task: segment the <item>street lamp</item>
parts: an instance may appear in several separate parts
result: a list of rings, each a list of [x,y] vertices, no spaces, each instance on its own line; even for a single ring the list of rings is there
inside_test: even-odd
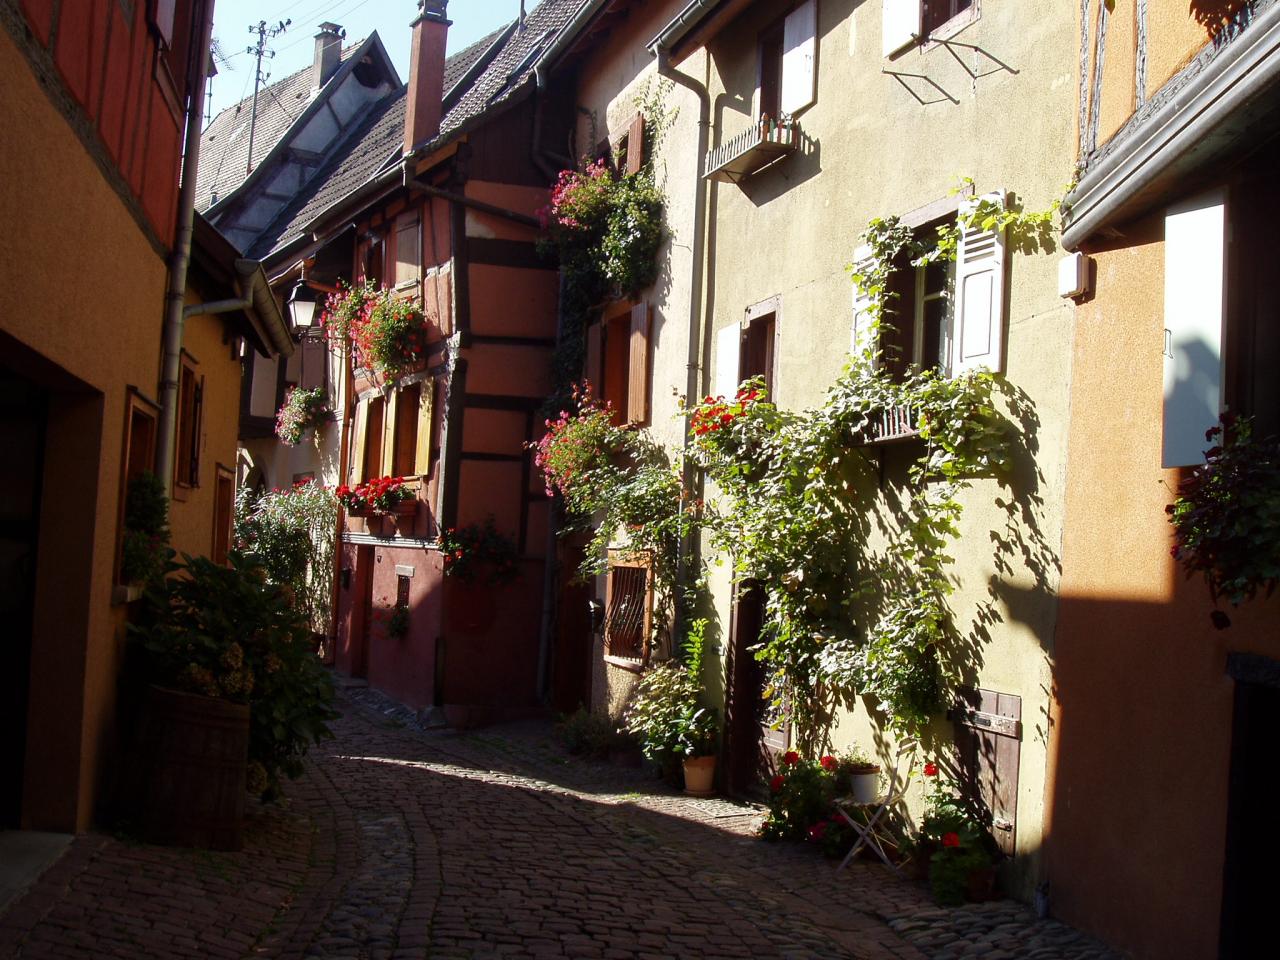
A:
[[[304,334],[314,327],[318,295],[305,279],[300,279],[294,287],[287,303],[291,318],[295,329]]]

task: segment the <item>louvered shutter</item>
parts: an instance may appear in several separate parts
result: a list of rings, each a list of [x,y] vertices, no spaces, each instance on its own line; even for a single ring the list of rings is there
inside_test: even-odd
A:
[[[645,140],[644,131],[644,116],[638,113],[631,122],[627,137],[626,166],[626,174],[632,174],[637,173],[642,169],[644,161]]]
[[[584,375],[594,394],[599,398],[602,385],[602,323],[597,322],[588,327],[586,337],[586,355]]]
[[[420,383],[414,471],[418,475],[425,476],[429,473],[433,424],[434,402],[434,380],[427,379]]]
[[[742,331],[741,326],[736,323],[719,331],[716,339],[715,394],[727,398],[733,398],[740,384],[740,355]]]
[[[888,57],[914,44],[922,31],[922,0],[883,0],[883,55]]]
[[[817,23],[816,0],[808,0],[788,14],[784,22],[784,31],[780,106],[781,113],[793,116],[814,103],[816,99],[816,47]]]
[[[873,369],[878,365],[879,355],[878,331],[873,328],[874,317],[871,311],[873,298],[855,283],[853,291],[850,351],[856,357],[867,356]],[[854,267],[857,272],[866,272],[874,263],[873,251],[869,245],[862,245],[854,252]]]
[[[630,322],[627,416],[628,422],[642,424],[648,422],[649,370],[649,357],[650,307],[647,303],[639,303],[632,308]]]
[[[369,414],[369,401],[359,401],[354,408],[354,434],[351,457],[348,467],[348,483],[353,485],[365,480],[363,475],[367,436],[367,421]]]
[[[1224,311],[1224,249],[1226,222],[1225,190],[1215,190],[1186,201],[1167,210],[1165,230],[1165,273],[1163,391],[1163,467],[1203,464],[1203,451],[1209,446],[1204,433],[1217,422],[1222,406],[1222,350]]]
[[[1006,249],[1004,231],[996,227],[984,229],[980,222],[969,228],[963,229],[959,238],[956,260],[954,334],[952,338],[950,372],[954,376],[982,366],[999,373],[1003,368],[1004,312],[1004,280]],[[965,201],[961,209],[962,215],[984,202],[1004,208],[1004,193],[998,192]]]

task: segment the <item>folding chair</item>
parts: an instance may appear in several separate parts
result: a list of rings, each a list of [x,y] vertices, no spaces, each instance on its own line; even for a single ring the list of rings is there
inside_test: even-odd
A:
[[[906,794],[910,776],[901,777],[900,773],[903,757],[909,753],[914,754],[916,748],[914,743],[904,743],[899,746],[887,794],[871,803],[858,803],[849,798],[838,800],[836,806],[838,812],[859,837],[837,868],[837,872],[844,869],[853,858],[865,847],[874,851],[885,865],[898,872],[900,868],[891,861],[885,850],[885,843],[896,846],[896,842],[883,819],[888,811],[902,802]],[[865,823],[859,821],[849,814],[853,810],[863,811]]]

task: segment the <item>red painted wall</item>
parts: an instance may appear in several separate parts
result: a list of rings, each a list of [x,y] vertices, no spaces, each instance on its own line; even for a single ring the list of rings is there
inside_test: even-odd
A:
[[[186,98],[186,77],[169,78],[157,65],[159,41],[148,22],[149,2],[136,0],[130,21],[117,0],[94,0],[57,4],[50,0],[22,0],[22,11],[31,30],[32,45],[27,49],[28,57],[53,63],[65,90],[96,136],[89,150],[119,173],[159,243],[171,246],[178,194],[182,119],[181,106]],[[201,0],[178,0],[177,23],[199,31],[200,13],[213,8]],[[175,36],[174,43],[185,47],[189,38]]]

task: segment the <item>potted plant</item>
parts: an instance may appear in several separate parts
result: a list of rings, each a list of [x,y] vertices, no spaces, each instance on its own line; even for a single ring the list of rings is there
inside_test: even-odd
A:
[[[881,768],[879,764],[873,761],[863,752],[855,748],[840,759],[840,773],[848,777],[853,801],[860,804],[873,804],[879,797],[879,787]]]
[[[351,331],[361,365],[374,371],[385,380],[393,380],[409,372],[422,361],[427,344],[428,324],[418,299],[399,297],[394,291],[384,288],[366,301],[365,307]]]
[[[138,620],[130,625],[129,674],[134,685],[148,690],[135,749],[138,795],[135,799],[144,836],[153,842],[237,850],[241,843],[245,791],[270,800],[279,793],[281,775],[299,776],[302,758],[310,744],[330,735],[326,722],[334,718],[332,681],[312,652],[310,623],[293,605],[289,589],[270,583],[260,563],[233,552],[227,567],[205,558],[186,556],[176,575],[152,584]]]
[[[659,664],[645,674],[637,686],[636,695],[625,711],[623,725],[626,732],[635,737],[645,758],[661,764],[665,771],[673,771],[676,763],[681,764],[685,777],[686,791],[694,795],[707,795],[713,778],[715,759],[714,752],[718,730],[717,718],[713,712],[699,706],[700,685],[687,664],[673,660]]]
[[[296,446],[301,442],[307,430],[317,427],[325,418],[329,412],[327,394],[323,388],[302,389],[292,386],[286,395],[285,400],[277,414],[275,431],[277,438],[287,445]]]
[[[940,904],[953,905],[970,900],[986,900],[994,896],[998,848],[976,806],[958,794],[954,787],[941,773],[936,763],[929,762],[924,765],[924,774],[931,784],[926,799],[926,810],[916,844],[916,855],[922,863],[927,860],[928,879],[933,896]]]

